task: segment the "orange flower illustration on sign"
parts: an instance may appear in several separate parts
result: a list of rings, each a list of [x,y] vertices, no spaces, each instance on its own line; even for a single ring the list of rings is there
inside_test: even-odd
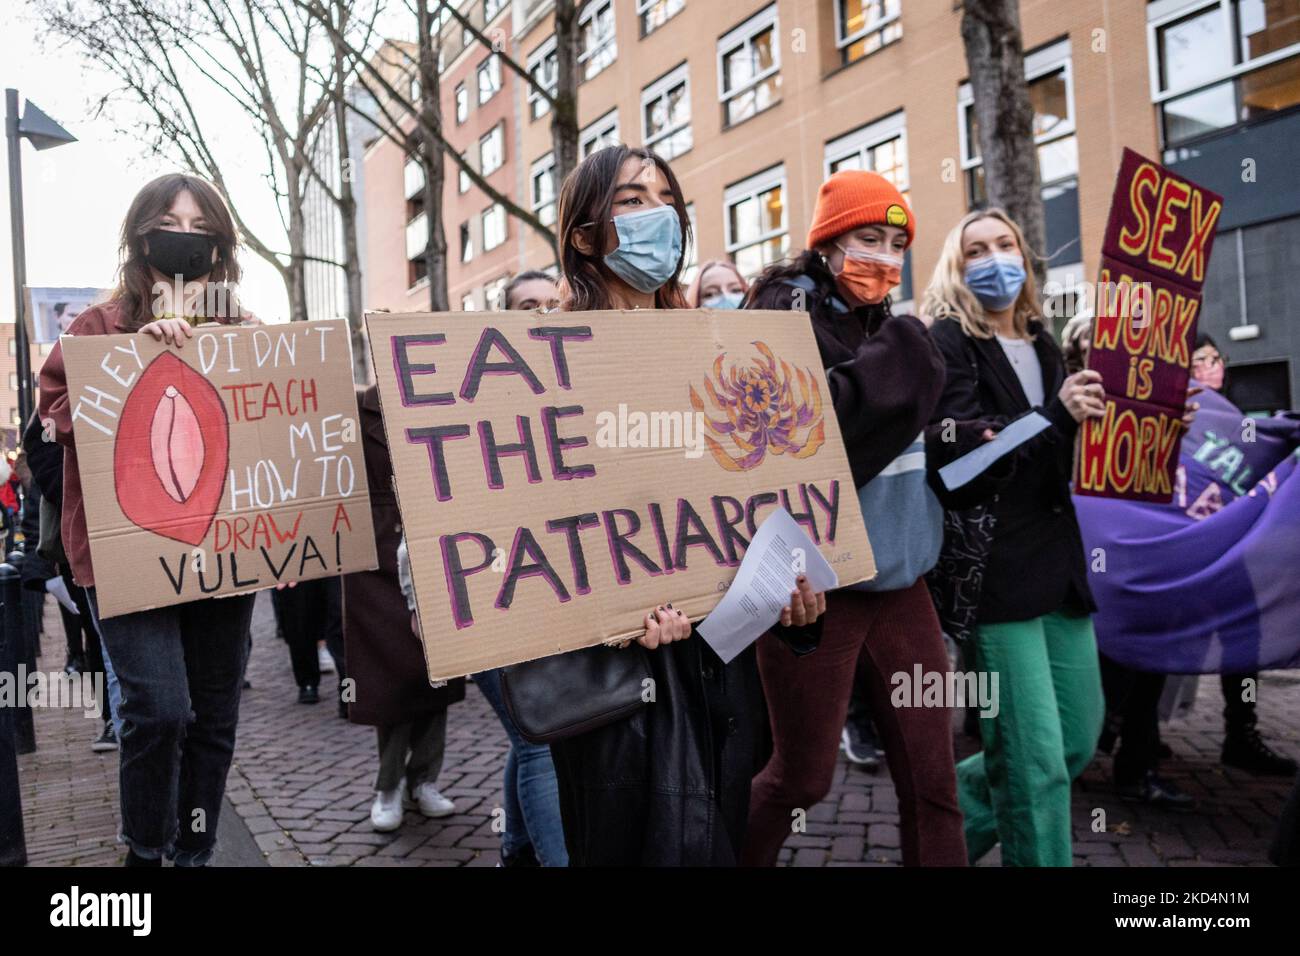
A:
[[[819,385],[813,375],[802,369],[792,370],[784,360],[778,360],[765,342],[752,342],[761,356],[745,367],[732,364],[724,371],[725,352],[714,361],[712,376],[706,378],[703,386],[715,412],[723,413],[724,419],[714,420],[695,386],[690,386],[690,400],[695,410],[704,414],[705,425],[718,439],[705,434],[704,439],[715,460],[727,471],[744,471],[757,467],[768,454],[807,458],[815,454],[825,441],[825,426]],[[740,455],[734,456],[723,443],[728,442]]]

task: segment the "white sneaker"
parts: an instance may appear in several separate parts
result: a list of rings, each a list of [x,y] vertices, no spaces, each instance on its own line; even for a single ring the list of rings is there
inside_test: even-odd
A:
[[[454,814],[456,810],[454,802],[442,795],[432,782],[426,781],[418,786],[413,793],[405,798],[404,805],[410,809],[419,809],[424,816],[436,818],[448,816]]]
[[[406,789],[404,783],[390,791],[377,791],[375,799],[372,805],[370,817],[373,830],[380,832],[390,832],[399,828],[403,821],[403,795]]]
[[[336,669],[334,660],[326,647],[322,645],[318,647],[318,661],[319,669],[322,674],[335,673]]]

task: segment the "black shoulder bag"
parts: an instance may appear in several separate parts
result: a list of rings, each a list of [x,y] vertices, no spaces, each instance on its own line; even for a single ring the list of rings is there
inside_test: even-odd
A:
[[[648,702],[643,697],[651,672],[645,649],[635,642],[624,648],[599,645],[504,667],[501,678],[502,694],[507,711],[523,737],[533,743],[547,744],[581,734],[630,717]]]

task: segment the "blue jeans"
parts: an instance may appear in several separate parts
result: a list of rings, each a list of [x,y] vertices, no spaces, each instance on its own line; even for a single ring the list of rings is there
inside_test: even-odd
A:
[[[113,708],[120,749],[119,786],[123,840],[137,856],[152,860],[168,855],[179,866],[205,866],[214,852],[218,818],[233,754],[244,663],[254,599],[252,594],[193,602],[100,620],[95,590],[87,590],[118,690]]]
[[[501,691],[500,668],[473,674],[473,680],[496,713],[510,740],[503,785],[504,794],[505,828],[502,845],[503,856],[513,856],[530,844],[539,862],[547,867],[564,867],[569,864],[560,812],[557,782],[549,746],[530,743],[522,738],[506,710]]]

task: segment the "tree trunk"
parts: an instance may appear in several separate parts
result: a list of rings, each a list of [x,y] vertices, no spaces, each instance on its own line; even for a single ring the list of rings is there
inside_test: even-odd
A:
[[[560,186],[579,162],[578,98],[579,72],[578,58],[581,39],[574,0],[555,0],[554,13],[557,59],[557,83],[555,93],[555,107],[552,112],[551,130],[555,163],[554,172],[557,193]]]
[[[424,208],[429,231],[425,257],[429,289],[430,310],[437,312],[448,311],[448,275],[446,259],[446,240],[442,211],[442,200],[444,173],[444,157],[439,142],[425,130],[433,130],[441,133],[442,125],[438,63],[427,0],[417,0],[418,48],[418,67],[420,75],[420,112],[421,124],[414,133],[414,138],[421,142],[420,157],[424,173]],[[441,37],[440,32],[436,42],[440,47]]]
[[[289,302],[289,321],[304,321],[308,319],[305,284],[305,225],[301,185],[301,172],[291,163],[287,163],[285,171],[287,188],[289,261],[285,275]]]
[[[1001,207],[1022,227],[1040,291],[1046,279],[1045,242],[1045,227],[1038,156],[1034,141],[1033,110],[1025,77],[1022,34],[1020,28],[1018,0],[963,0],[961,30],[972,90],[988,205]]]
[[[367,340],[364,331],[362,277],[357,229],[357,206],[352,184],[354,161],[351,156],[348,129],[349,116],[345,78],[349,75],[342,46],[336,42],[331,44],[333,49],[335,83],[332,106],[333,118],[336,129],[337,156],[340,170],[338,204],[342,232],[347,314],[353,347],[354,382],[364,384],[368,381]],[[339,33],[346,35],[349,10],[349,4],[339,0],[335,5]]]

